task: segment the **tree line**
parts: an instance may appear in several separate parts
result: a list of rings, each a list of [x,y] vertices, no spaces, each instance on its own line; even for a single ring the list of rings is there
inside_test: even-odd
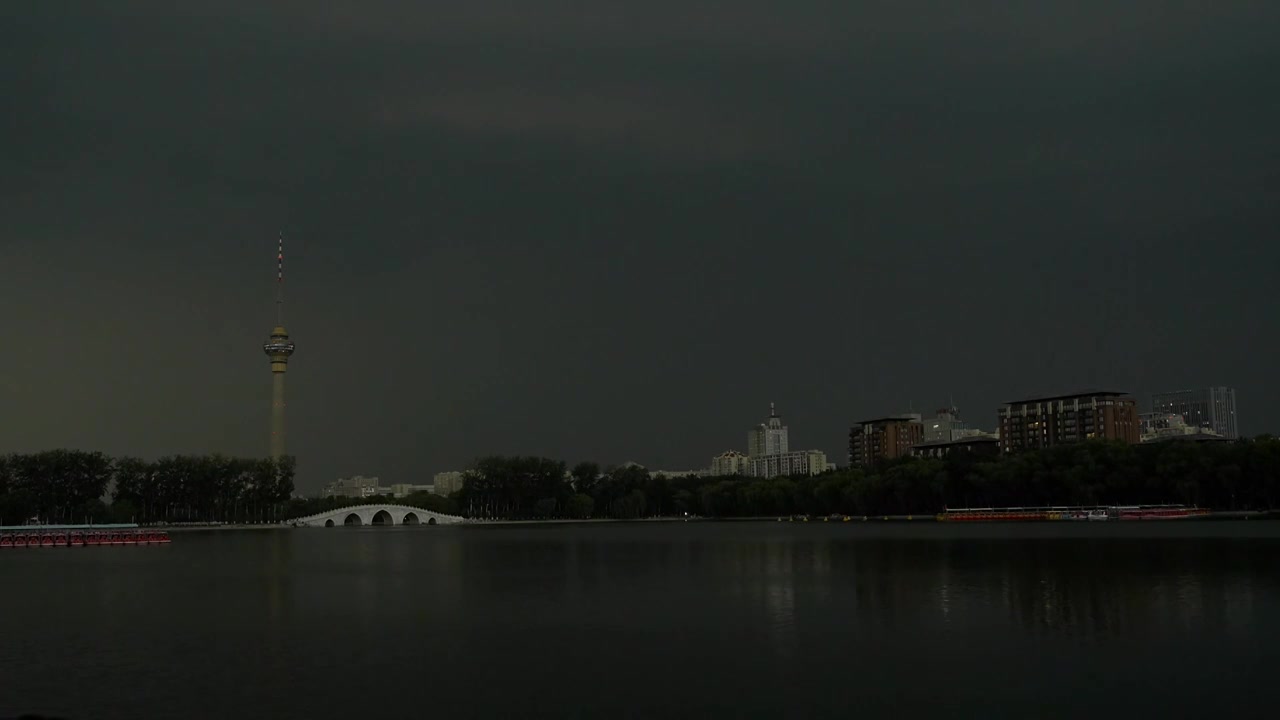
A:
[[[1137,446],[1114,441],[1096,441],[998,457],[958,454],[943,459],[903,458],[871,468],[840,469],[815,476],[760,478],[650,475],[646,469],[633,465],[605,468],[587,461],[568,468],[564,462],[538,457],[490,457],[479,460],[464,476],[464,487],[448,499],[460,514],[480,518],[633,518],[690,515],[716,517],[847,514],[862,515],[935,514],[947,508],[1072,505],[1182,504],[1222,510],[1280,509],[1280,440],[1265,435],[1256,439],[1213,443],[1171,441]]]
[[[294,478],[294,459],[281,460],[233,458],[220,455],[165,457],[152,461],[129,457],[111,458],[100,452],[53,450],[40,453],[0,455],[0,524],[20,524],[34,520],[51,523],[154,522],[271,522],[286,519]]]
[[[961,454],[942,459],[906,458],[870,468],[846,468],[814,476],[763,478],[652,475],[637,465],[606,467],[587,461],[570,467],[562,461],[538,457],[485,457],[465,472],[463,488],[446,498],[423,492],[404,498],[292,498],[295,461],[207,456],[172,456],[150,461],[127,457],[113,459],[99,452],[61,450],[0,456],[0,524],[20,524],[34,518],[50,523],[115,522],[274,522],[365,503],[400,503],[443,513],[484,519],[601,518],[629,519],[670,516],[738,517],[801,514],[893,515],[938,513],[947,508],[1070,505],[1183,504],[1223,510],[1280,509],[1280,440],[1265,435],[1256,439],[1214,443],[1166,442],[1141,445],[1097,441],[997,457]]]

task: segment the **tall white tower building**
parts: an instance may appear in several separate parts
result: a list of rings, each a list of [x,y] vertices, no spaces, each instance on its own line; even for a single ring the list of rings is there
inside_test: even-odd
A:
[[[788,431],[786,426],[782,424],[781,418],[777,416],[774,404],[770,402],[770,415],[766,423],[760,424],[748,433],[748,457],[753,458],[780,454],[788,452]]]

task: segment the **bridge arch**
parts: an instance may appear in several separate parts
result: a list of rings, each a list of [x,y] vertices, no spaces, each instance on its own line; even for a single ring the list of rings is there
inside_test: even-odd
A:
[[[343,507],[293,519],[290,523],[296,527],[321,527],[379,525],[444,525],[471,522],[463,517],[444,514],[418,507],[395,504],[369,504]]]

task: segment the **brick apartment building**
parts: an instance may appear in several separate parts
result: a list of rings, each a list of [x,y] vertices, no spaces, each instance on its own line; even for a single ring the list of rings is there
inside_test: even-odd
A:
[[[912,447],[923,442],[924,428],[919,415],[899,415],[860,422],[851,428],[849,443],[849,461],[851,466],[870,467],[881,461],[898,458],[909,455]]]
[[[1107,391],[1092,391],[1073,394],[1034,398],[1007,403],[998,410],[1000,446],[1001,451],[1007,453],[1074,443],[1095,439],[1116,439],[1135,444],[1140,441],[1139,419],[1134,398],[1123,392]]]

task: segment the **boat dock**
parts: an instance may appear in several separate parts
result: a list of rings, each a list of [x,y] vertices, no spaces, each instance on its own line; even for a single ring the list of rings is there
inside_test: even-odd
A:
[[[79,547],[126,545],[156,545],[170,543],[167,531],[141,528],[135,524],[108,524],[104,525],[46,525],[0,526],[0,549],[14,548]]]

